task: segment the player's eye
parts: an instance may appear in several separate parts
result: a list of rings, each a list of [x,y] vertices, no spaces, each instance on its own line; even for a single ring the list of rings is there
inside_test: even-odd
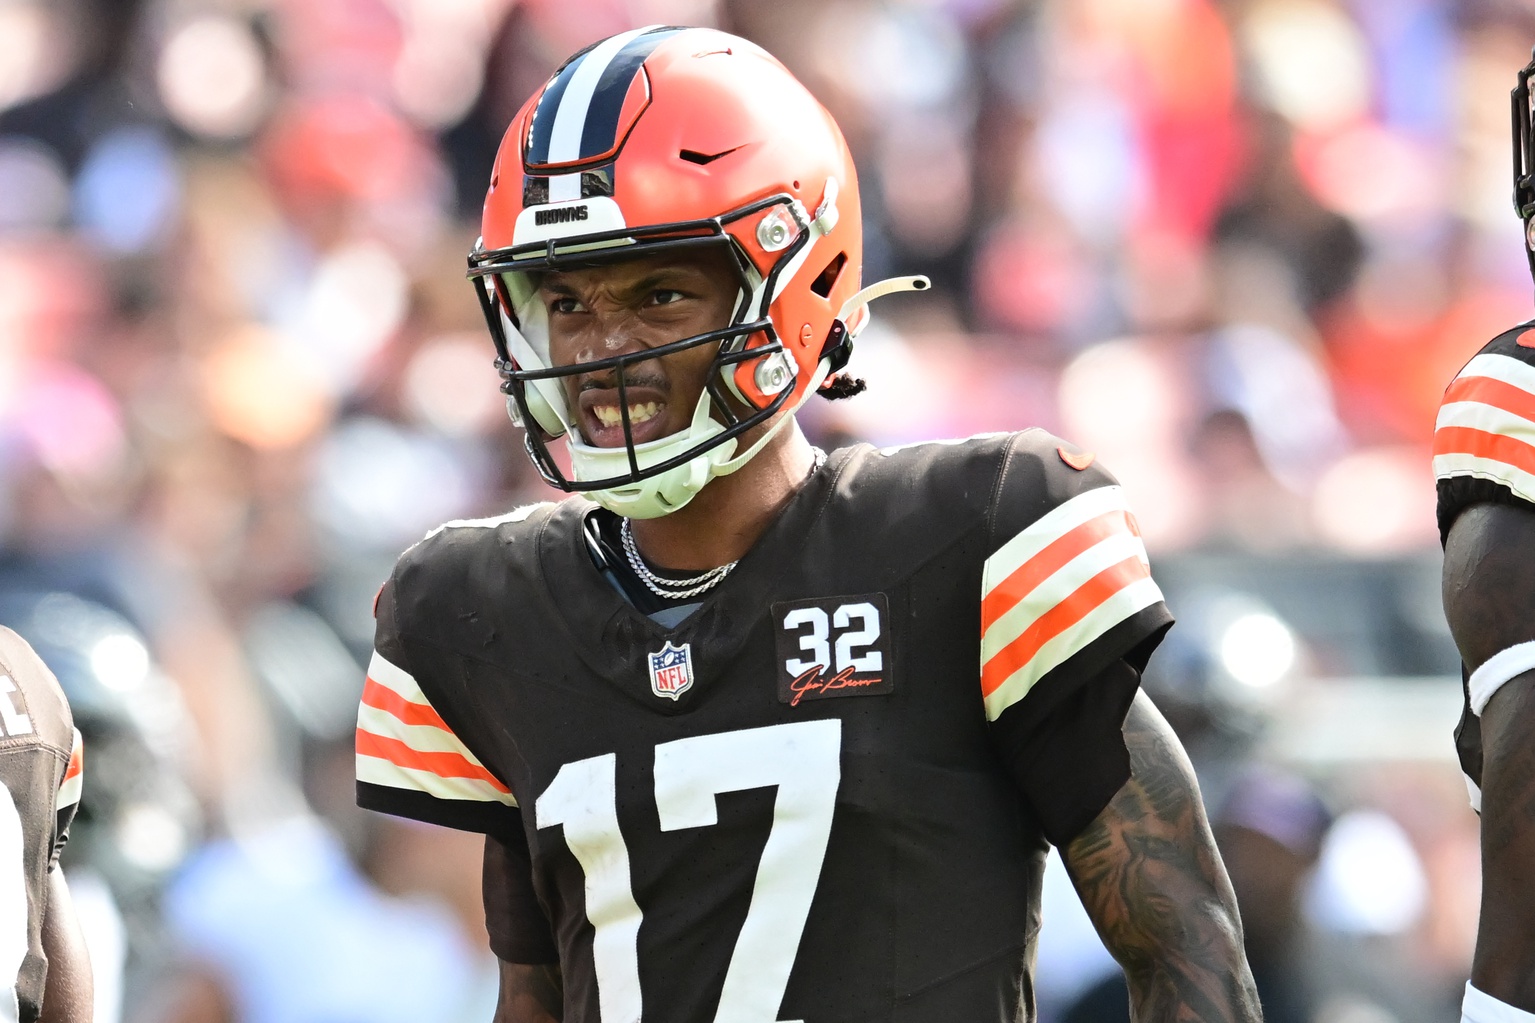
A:
[[[551,314],[571,314],[585,311],[585,307],[575,298],[568,296],[559,296],[552,299],[547,306]]]
[[[651,299],[654,304],[661,305],[673,304],[686,298],[687,296],[679,290],[662,288],[657,290],[652,293]]]

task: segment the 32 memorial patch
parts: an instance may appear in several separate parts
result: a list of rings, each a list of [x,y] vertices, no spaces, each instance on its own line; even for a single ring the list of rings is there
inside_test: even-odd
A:
[[[839,596],[775,603],[771,608],[775,628],[778,662],[778,699],[794,707],[805,701],[840,697],[882,695],[893,691],[888,604],[882,592],[858,596]]]

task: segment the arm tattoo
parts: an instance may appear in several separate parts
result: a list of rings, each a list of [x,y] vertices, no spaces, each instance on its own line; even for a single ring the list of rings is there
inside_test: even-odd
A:
[[[1245,955],[1235,897],[1211,836],[1192,770],[1174,733],[1144,694],[1138,694],[1123,728],[1131,757],[1132,776],[1103,812],[1063,850],[1065,863],[1082,900],[1106,944],[1126,972],[1134,1018],[1140,1023],[1181,1021],[1257,1023],[1262,1018]]]
[[[560,1023],[563,1015],[563,981],[559,964],[539,965],[516,964],[500,961],[500,990],[494,1023]]]

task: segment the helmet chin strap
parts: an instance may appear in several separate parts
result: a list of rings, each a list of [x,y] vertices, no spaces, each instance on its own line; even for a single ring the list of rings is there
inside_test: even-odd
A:
[[[818,366],[803,394],[795,403],[782,411],[775,422],[770,425],[763,435],[744,452],[734,458],[721,462],[713,468],[712,476],[725,476],[735,473],[748,462],[781,430],[792,420],[797,412],[824,382],[829,372],[827,364],[823,361]]]
[[[866,309],[871,302],[886,295],[904,291],[924,291],[932,286],[927,276],[917,275],[884,279],[859,291],[842,306],[838,318],[846,323],[849,316],[860,316],[856,328],[849,326],[849,336],[856,335],[868,321]],[[830,373],[830,367],[825,359],[818,364],[809,383],[798,400],[783,412],[764,434],[743,453],[714,467],[712,475],[721,476],[732,474],[746,464],[789,422],[810,397],[818,391]]]
[[[847,326],[850,337],[855,337],[868,322],[868,317],[863,311],[876,299],[898,292],[925,291],[931,288],[931,280],[924,275],[890,277],[865,287],[846,301],[839,311],[837,318]]]

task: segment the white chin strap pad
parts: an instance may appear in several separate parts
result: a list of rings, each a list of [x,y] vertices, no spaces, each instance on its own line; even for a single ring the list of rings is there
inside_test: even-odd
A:
[[[1467,983],[1463,1004],[1461,1023],[1535,1023],[1535,1014],[1507,1004],[1483,992]]]
[[[732,458],[738,445],[733,438],[703,452],[683,464],[639,482],[605,490],[583,491],[589,498],[616,514],[635,519],[656,518],[676,511],[687,504],[710,480],[737,472],[792,420],[795,412],[825,379],[827,370],[823,362],[798,402],[784,411],[767,431],[741,455]],[[711,400],[707,391],[701,395],[689,428],[664,438],[635,446],[636,460],[642,469],[675,457],[725,430],[710,416]],[[629,469],[625,448],[595,448],[580,442],[574,430],[568,439],[575,479],[601,479],[626,473]]]
[[[1514,678],[1535,669],[1535,640],[1510,647],[1492,656],[1472,673],[1468,681],[1468,691],[1471,711],[1479,717],[1495,693]]]
[[[688,503],[730,458],[738,444],[733,438],[716,445],[680,465],[638,482],[607,489],[583,491],[592,500],[618,515],[639,519],[655,518],[674,512]],[[725,428],[711,418],[711,399],[706,390],[700,397],[689,427],[666,437],[634,446],[635,461],[642,470],[679,456],[723,432]],[[577,430],[567,436],[575,480],[600,480],[631,472],[627,447],[599,448],[582,442]]]

